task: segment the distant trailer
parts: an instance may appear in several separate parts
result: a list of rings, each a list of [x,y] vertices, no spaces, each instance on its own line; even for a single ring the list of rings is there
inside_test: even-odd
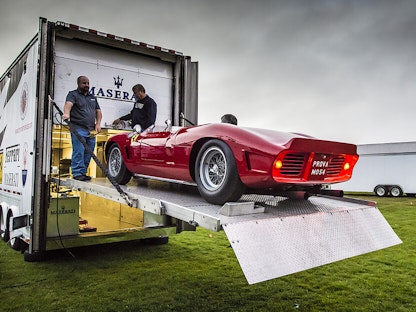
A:
[[[389,196],[398,197],[404,195],[411,196],[415,196],[416,192],[416,142],[400,142],[396,143],[370,144],[357,145],[357,151],[360,157],[358,162],[355,167],[353,175],[349,181],[337,184],[337,187],[345,191],[358,192],[373,192],[378,196]]]

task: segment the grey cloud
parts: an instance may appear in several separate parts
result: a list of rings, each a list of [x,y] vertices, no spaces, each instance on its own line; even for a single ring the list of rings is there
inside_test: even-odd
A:
[[[71,1],[58,6],[53,1],[37,0],[35,7],[27,0],[2,3],[0,14],[0,32],[3,44],[0,71],[4,71],[37,30],[37,17],[44,16],[51,20],[61,20],[161,46],[181,51],[200,63],[199,93],[200,97],[199,122],[216,122],[223,113],[236,113],[240,125],[244,125],[307,133],[319,137],[361,143],[416,140],[411,116],[415,114],[416,85],[414,56],[416,42],[413,38],[416,30],[416,1],[361,0],[343,1],[339,0],[259,1],[238,0],[220,1],[189,0],[165,1],[161,0],[143,1]]]

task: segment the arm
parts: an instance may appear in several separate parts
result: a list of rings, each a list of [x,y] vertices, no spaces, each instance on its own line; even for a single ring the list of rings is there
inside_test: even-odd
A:
[[[73,104],[72,102],[68,101],[66,101],[64,105],[64,112],[62,116],[62,119],[65,120],[70,118],[70,112],[72,108]]]
[[[153,124],[155,124],[157,111],[157,106],[155,102],[153,101],[148,112],[148,117],[147,115],[149,126]]]
[[[101,125],[102,117],[102,113],[100,109],[97,109],[96,112],[96,122],[95,129],[98,133],[101,132]]]
[[[131,120],[131,114],[128,114],[126,115],[116,119],[113,121],[113,125],[116,124],[117,124],[122,120]]]

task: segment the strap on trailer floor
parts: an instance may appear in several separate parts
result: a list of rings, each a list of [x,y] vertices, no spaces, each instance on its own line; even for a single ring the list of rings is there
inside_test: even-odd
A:
[[[345,198],[314,196],[306,200],[297,200],[280,197],[257,195],[245,195],[236,203],[227,203],[223,206],[209,204],[200,197],[195,187],[176,185],[153,181],[140,182],[133,180],[130,184],[121,187],[135,203],[134,207],[156,214],[164,214],[213,231],[224,229],[249,284],[257,283],[370,252],[400,244],[400,240],[382,215],[374,202]],[[106,179],[94,179],[90,182],[82,182],[72,179],[60,180],[60,185],[81,189],[85,192],[122,202],[123,200]]]

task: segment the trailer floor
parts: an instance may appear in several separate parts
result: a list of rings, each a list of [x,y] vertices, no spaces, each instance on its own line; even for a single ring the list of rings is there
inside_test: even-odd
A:
[[[133,228],[137,228],[140,226],[125,222],[106,216],[98,215],[92,211],[87,213],[82,213],[80,217],[81,219],[86,220],[89,227],[96,228],[97,232],[103,232],[120,230]]]

